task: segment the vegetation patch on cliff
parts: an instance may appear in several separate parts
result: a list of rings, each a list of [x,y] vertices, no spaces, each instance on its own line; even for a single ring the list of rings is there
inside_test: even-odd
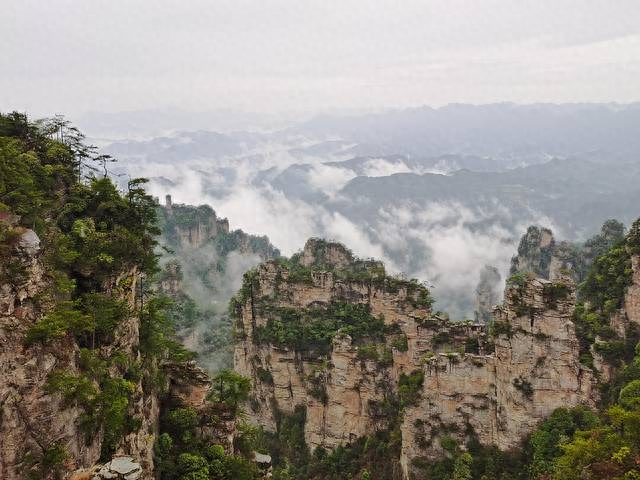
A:
[[[333,301],[325,307],[316,307],[304,309],[298,309],[282,307],[268,307],[265,312],[269,319],[264,327],[255,327],[253,338],[255,343],[262,344],[270,344],[280,348],[287,348],[302,352],[310,352],[320,355],[327,355],[331,350],[332,340],[338,332],[350,336],[355,344],[363,344],[369,342],[379,342],[384,340],[385,334],[390,332],[391,327],[386,326],[382,317],[370,315],[370,307],[366,304],[356,304],[345,302]]]

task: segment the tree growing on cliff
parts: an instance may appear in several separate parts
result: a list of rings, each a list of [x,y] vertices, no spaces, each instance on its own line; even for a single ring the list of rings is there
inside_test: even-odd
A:
[[[251,387],[251,380],[231,370],[223,370],[212,379],[212,390],[210,396],[210,400],[219,403],[223,403],[228,406],[234,411],[237,411],[241,403],[247,400]]]
[[[472,456],[467,452],[465,452],[458,455],[454,463],[454,468],[452,480],[472,480],[472,472],[471,468],[473,460]]]

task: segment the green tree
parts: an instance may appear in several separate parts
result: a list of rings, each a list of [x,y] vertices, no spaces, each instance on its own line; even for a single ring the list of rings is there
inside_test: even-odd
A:
[[[473,460],[472,456],[468,452],[464,452],[457,456],[454,463],[454,467],[452,480],[472,480],[472,474],[471,467]]]
[[[250,379],[239,374],[231,370],[223,370],[213,378],[212,383],[211,400],[215,402],[226,404],[234,410],[238,410],[239,404],[247,400],[251,387],[251,383]]]
[[[619,397],[619,403],[624,407],[630,409],[640,409],[640,379],[638,380],[634,380],[628,383],[625,387],[621,389]]]

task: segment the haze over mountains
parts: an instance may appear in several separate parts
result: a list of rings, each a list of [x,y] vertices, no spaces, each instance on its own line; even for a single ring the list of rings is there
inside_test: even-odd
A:
[[[238,131],[223,133],[203,129],[182,131],[140,140],[112,141],[103,149],[120,160],[112,173],[150,177],[152,192],[157,195],[172,194],[175,201],[197,204],[206,202],[245,231],[266,235],[286,255],[298,250],[309,236],[321,236],[347,243],[359,256],[383,258],[391,269],[433,283],[437,308],[449,311],[455,319],[472,315],[474,301],[473,294],[484,265],[494,265],[505,275],[517,242],[530,223],[551,227],[560,239],[581,240],[596,232],[605,219],[616,218],[629,224],[640,201],[640,104],[537,104],[531,105],[495,104],[482,106],[452,105],[437,109],[427,107],[356,116],[323,116],[269,131]]]

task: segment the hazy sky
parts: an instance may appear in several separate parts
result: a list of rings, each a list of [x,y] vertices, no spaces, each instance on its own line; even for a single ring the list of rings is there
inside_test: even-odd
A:
[[[435,106],[453,102],[488,103],[498,101],[533,102],[640,101],[640,0],[339,0],[4,0],[0,12],[0,110],[19,109],[39,114],[146,109],[173,106],[194,110],[231,109],[264,112],[366,109],[428,104]]]

